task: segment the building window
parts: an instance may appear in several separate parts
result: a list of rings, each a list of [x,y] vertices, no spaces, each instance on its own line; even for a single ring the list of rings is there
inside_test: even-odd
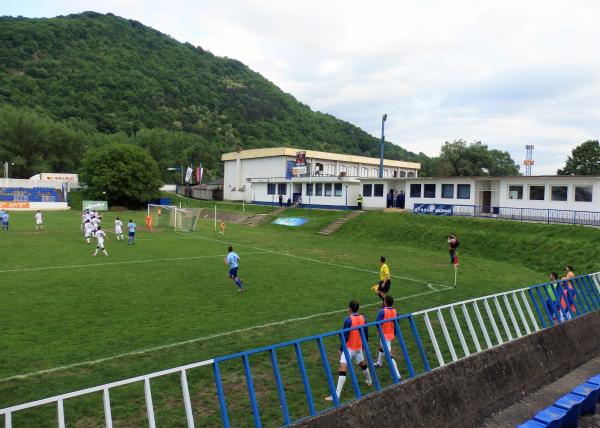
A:
[[[363,187],[363,196],[366,197],[371,197],[372,195],[372,184],[364,184]]]
[[[323,184],[321,183],[316,183],[315,196],[322,196],[323,192]]]
[[[318,161],[315,165],[314,175],[322,175],[324,167],[322,163],[318,163]]]
[[[575,189],[575,201],[582,202],[592,202],[592,186],[576,186]]]
[[[372,168],[371,171],[371,177],[376,178],[378,177],[378,169],[376,168]]]
[[[324,196],[332,196],[332,183],[325,183],[325,189]]]
[[[567,201],[568,186],[552,186],[551,189],[551,200],[554,201]]]
[[[368,177],[368,168],[364,167],[362,168],[361,177]]]
[[[405,178],[406,176],[406,171],[400,171],[400,178]]]
[[[410,187],[410,197],[413,198],[420,198],[421,196],[421,184],[411,184]]]
[[[349,176],[358,176],[358,167],[355,167],[353,166],[349,168]]]
[[[382,184],[374,184],[374,196],[377,197],[382,197],[384,194],[384,185]]]
[[[523,198],[523,186],[521,185],[510,185],[508,191],[508,196],[510,200],[522,200]]]
[[[340,174],[342,173],[346,173],[347,176],[348,169],[346,165],[341,165],[340,168]]]
[[[281,195],[286,195],[287,193],[287,183],[278,183],[278,194]]]
[[[343,196],[342,195],[342,183],[335,183],[334,188],[334,196],[339,197]]]
[[[399,171],[395,170],[393,172],[393,178],[397,178],[398,176],[398,172]]]
[[[435,198],[436,188],[436,184],[435,184],[427,183],[429,184],[424,184],[424,197],[427,198]]]
[[[470,191],[471,185],[469,184],[458,184],[457,187],[457,199],[470,199]]]
[[[415,176],[415,172],[410,171],[410,172],[407,173],[407,177],[410,178],[416,177]]]
[[[449,199],[455,198],[454,197],[454,184],[442,184],[442,198]]]
[[[308,196],[312,196],[313,194],[313,184],[311,183],[307,183],[306,186],[306,195]]]
[[[270,195],[275,195],[276,193],[276,184],[274,183],[268,183],[267,186],[267,194]]]
[[[545,186],[534,185],[530,185],[529,188],[529,199],[532,200],[544,200],[545,198]]]

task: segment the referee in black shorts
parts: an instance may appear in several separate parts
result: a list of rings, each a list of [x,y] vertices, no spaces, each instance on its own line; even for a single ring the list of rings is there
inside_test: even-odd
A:
[[[378,290],[378,296],[383,300],[389,291],[391,283],[390,282],[390,271],[388,266],[386,263],[386,259],[384,256],[380,256],[380,270],[379,274],[380,278]]]

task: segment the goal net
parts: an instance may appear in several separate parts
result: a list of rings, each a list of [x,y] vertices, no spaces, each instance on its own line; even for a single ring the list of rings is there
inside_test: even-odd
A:
[[[203,209],[197,208],[181,208],[171,205],[162,205],[148,204],[148,216],[152,217],[152,224],[154,228],[159,228],[172,229],[176,231],[195,231],[200,214]]]

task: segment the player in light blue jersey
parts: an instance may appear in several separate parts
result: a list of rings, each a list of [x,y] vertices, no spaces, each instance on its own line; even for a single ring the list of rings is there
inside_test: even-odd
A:
[[[135,223],[134,223],[132,219],[130,219],[127,225],[128,233],[128,245],[134,245],[136,228],[137,227]]]
[[[9,215],[8,211],[5,211],[4,211],[2,216],[1,214],[2,225],[2,229],[7,232],[9,231],[9,219],[10,215]]]
[[[233,251],[233,247],[229,245],[228,249],[228,253],[225,259],[225,264],[229,265],[229,270],[228,277],[233,280],[238,287],[238,291],[243,291],[244,289],[242,281],[238,276],[239,256]]]

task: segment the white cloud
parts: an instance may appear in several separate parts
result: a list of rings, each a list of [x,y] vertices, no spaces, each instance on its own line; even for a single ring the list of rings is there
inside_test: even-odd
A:
[[[72,0],[49,2],[8,2],[0,13],[30,16],[40,13],[47,16],[91,10],[107,12],[133,19],[219,55],[239,59],[314,109],[328,112],[353,123],[378,136],[381,114],[387,112],[386,138],[410,150],[436,154],[444,141],[459,138],[482,141],[496,148],[510,151],[518,162],[524,158],[524,144],[536,144],[534,173],[552,173],[561,166],[573,147],[588,138],[600,138],[600,58],[597,54],[597,43],[600,38],[600,3],[594,0],[553,0],[505,1],[439,0],[366,2],[355,0],[258,0],[188,1],[96,0],[83,3]]]

